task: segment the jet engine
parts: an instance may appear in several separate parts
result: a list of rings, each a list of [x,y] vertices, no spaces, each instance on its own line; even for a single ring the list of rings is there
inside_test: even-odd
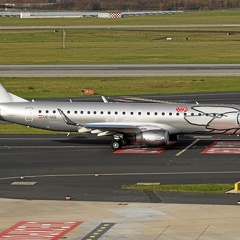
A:
[[[139,143],[143,145],[150,146],[164,146],[168,144],[169,140],[169,135],[168,131],[164,130],[149,130],[140,133],[136,135],[136,143]]]

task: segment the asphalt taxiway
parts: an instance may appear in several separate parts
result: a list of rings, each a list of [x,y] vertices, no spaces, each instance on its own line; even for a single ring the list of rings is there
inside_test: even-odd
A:
[[[74,200],[97,201],[142,202],[187,203],[233,204],[237,202],[238,195],[222,194],[218,195],[202,194],[151,192],[127,190],[120,187],[124,185],[143,183],[154,183],[169,184],[192,183],[234,183],[238,181],[240,172],[239,167],[240,162],[239,155],[234,153],[222,154],[207,154],[203,151],[217,141],[225,139],[225,142],[238,142],[236,138],[227,138],[201,139],[183,138],[164,149],[153,149],[137,148],[133,146],[114,152],[110,146],[111,138],[98,139],[91,135],[69,135],[24,135],[20,136],[2,135],[0,139],[0,154],[1,188],[0,197],[9,198],[63,200],[65,195],[71,195]]]

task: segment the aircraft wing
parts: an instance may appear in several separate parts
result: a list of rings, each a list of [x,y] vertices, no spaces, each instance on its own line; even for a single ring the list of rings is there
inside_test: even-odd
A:
[[[176,133],[179,131],[169,125],[162,124],[146,123],[137,123],[133,124],[129,123],[129,124],[118,122],[110,122],[108,123],[87,123],[82,125],[82,128],[79,129],[79,132],[87,132],[96,133],[100,135],[112,135],[116,133],[121,133],[136,134],[149,130],[161,130],[159,129],[165,130],[172,134]],[[103,134],[106,133],[108,134]]]
[[[58,110],[62,116],[64,121],[67,123],[65,124],[71,125],[78,126],[78,132],[81,133],[85,133],[89,132],[94,133],[99,135],[112,135],[116,133],[120,133],[137,134],[143,131],[152,130],[158,130],[163,129],[173,134],[178,132],[178,130],[169,125],[164,124],[152,123],[137,123],[139,122],[133,123],[111,122],[89,123],[85,123],[81,124],[74,122],[65,115],[61,109],[58,109]]]
[[[128,133],[132,133],[136,134],[140,132],[141,130],[138,126],[129,124],[113,123],[86,123],[88,124],[83,124],[83,128],[82,130],[86,129],[87,130],[93,132],[95,131],[96,133],[105,132],[107,131],[112,133],[115,132]],[[81,132],[81,129],[79,129],[79,132]]]
[[[88,132],[97,133],[106,132],[106,130],[109,134],[113,132],[132,133],[138,133],[141,131],[138,126],[132,124],[114,123],[91,123],[79,124],[74,122],[66,116],[62,110],[60,109],[58,109],[58,110],[66,124],[70,125],[74,125],[79,127],[78,133],[79,132],[83,132],[81,133]]]

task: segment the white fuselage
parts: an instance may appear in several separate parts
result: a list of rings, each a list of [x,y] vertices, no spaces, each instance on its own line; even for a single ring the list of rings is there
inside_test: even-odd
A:
[[[94,102],[45,102],[37,102],[0,103],[0,115],[1,119],[11,122],[23,125],[49,130],[69,132],[77,132],[84,128],[86,124],[99,124],[103,123],[113,125],[124,124],[137,126],[141,131],[155,129],[166,129],[170,134],[193,133],[197,132],[208,133],[240,134],[239,116],[240,106],[232,105],[209,105],[187,104],[170,104],[148,103],[120,103],[114,102],[110,103]],[[60,113],[59,108],[67,118],[76,124],[69,124]],[[96,133],[98,128],[95,126]]]

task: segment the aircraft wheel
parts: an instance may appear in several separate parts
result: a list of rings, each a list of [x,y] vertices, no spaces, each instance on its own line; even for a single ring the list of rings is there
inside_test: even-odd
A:
[[[124,146],[128,144],[128,140],[126,138],[122,138],[124,139],[121,139],[121,145]]]
[[[115,150],[117,150],[121,148],[121,142],[119,141],[114,141],[111,143],[111,147]]]

